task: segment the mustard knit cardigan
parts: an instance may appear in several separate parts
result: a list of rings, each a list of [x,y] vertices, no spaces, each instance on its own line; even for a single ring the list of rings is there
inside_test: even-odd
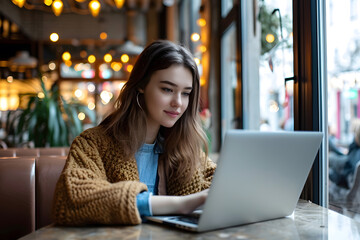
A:
[[[69,225],[76,226],[88,224],[140,224],[141,220],[136,203],[136,197],[138,193],[147,190],[147,186],[139,181],[137,166],[135,158],[129,159],[124,159],[124,153],[116,144],[115,140],[104,133],[104,129],[100,126],[86,130],[73,140],[65,166],[56,186],[53,207],[53,216],[56,223],[62,225]],[[166,191],[167,195],[185,195],[197,192],[206,189],[210,186],[213,174],[217,166],[208,158],[205,167],[197,170],[188,184],[182,185],[171,179],[165,179]]]

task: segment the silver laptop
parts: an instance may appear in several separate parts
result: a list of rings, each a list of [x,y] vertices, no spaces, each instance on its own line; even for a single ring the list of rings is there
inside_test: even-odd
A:
[[[292,214],[294,210],[319,148],[323,135],[319,132],[268,132],[237,130],[230,130],[226,134],[219,158],[217,167],[208,196],[201,213],[196,212],[190,215],[176,216],[157,216],[147,217],[148,220],[181,228],[192,231],[201,232],[284,217]]]

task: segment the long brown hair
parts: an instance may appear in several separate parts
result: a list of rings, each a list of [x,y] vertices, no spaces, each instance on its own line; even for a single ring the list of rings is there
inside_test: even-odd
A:
[[[170,179],[173,177],[185,182],[190,179],[193,173],[198,166],[201,152],[204,151],[207,157],[208,152],[208,148],[205,134],[199,122],[200,83],[198,69],[191,53],[183,46],[164,40],[159,40],[153,42],[145,48],[143,52],[140,54],[128,79],[115,103],[115,110],[99,124],[105,127],[107,134],[111,135],[119,142],[120,148],[124,149],[125,154],[129,157],[133,156],[145,141],[146,133],[146,113],[143,109],[145,105],[143,99],[143,95],[139,93],[139,89],[144,89],[149,82],[152,74],[156,71],[168,68],[174,64],[183,66],[191,71],[193,78],[193,88],[190,94],[188,107],[179,120],[170,128],[160,127],[158,140],[163,149],[162,157],[165,160]]]

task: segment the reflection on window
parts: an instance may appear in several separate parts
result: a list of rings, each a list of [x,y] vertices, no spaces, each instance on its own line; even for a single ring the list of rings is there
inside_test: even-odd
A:
[[[61,63],[60,66],[60,76],[63,78],[79,78],[90,79],[95,77],[95,70],[91,64],[87,63],[83,63],[71,64]]]
[[[260,56],[259,75],[260,97],[259,101],[260,107],[260,130],[275,131],[281,129],[290,131],[294,130],[293,109],[293,82],[288,82],[285,86],[285,78],[289,78],[293,77],[293,44],[292,21],[292,1],[281,1],[274,0],[270,1],[262,1],[260,5],[259,14],[258,18],[261,24],[261,47]]]
[[[222,0],[221,3],[221,15],[224,19],[226,17],[229,12],[233,7],[234,3],[233,5],[233,0]]]
[[[225,133],[228,129],[236,128],[236,120],[235,118],[236,114],[235,110],[236,94],[237,85],[236,56],[236,28],[234,24],[227,31],[224,35],[221,42],[221,47],[222,51],[221,58],[221,70],[222,74],[221,79],[221,105],[222,137]]]

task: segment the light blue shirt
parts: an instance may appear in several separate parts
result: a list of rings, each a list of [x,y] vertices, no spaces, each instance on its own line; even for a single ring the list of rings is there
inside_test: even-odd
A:
[[[157,175],[158,161],[160,150],[156,144],[145,144],[135,153],[135,157],[137,164],[140,182],[144,183],[148,186],[148,191],[142,192],[137,195],[137,207],[141,216],[152,216],[150,198],[152,194],[157,195],[157,181],[158,183]]]

